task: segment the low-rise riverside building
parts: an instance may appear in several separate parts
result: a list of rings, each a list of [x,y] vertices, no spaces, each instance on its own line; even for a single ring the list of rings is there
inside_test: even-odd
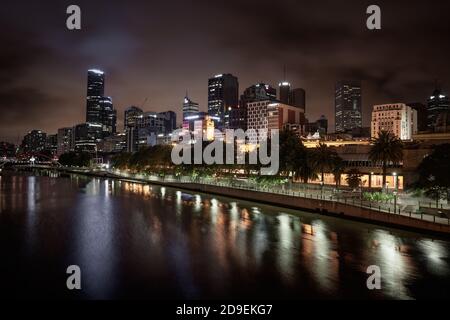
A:
[[[402,190],[411,186],[418,180],[418,167],[425,157],[432,153],[435,146],[441,144],[450,143],[450,132],[446,133],[419,133],[412,135],[412,140],[404,142],[403,159],[398,165],[389,164],[387,170],[387,179],[388,188],[396,188]],[[370,162],[369,155],[372,143],[368,140],[334,140],[330,141],[324,140],[318,140],[316,141],[302,141],[307,148],[315,148],[321,142],[334,149],[340,157],[344,160],[345,170],[356,169],[362,174],[361,178],[362,186],[368,188],[382,188],[382,164]],[[330,173],[324,173],[324,185],[335,185],[334,175]],[[343,186],[347,185],[346,179],[347,175],[342,173],[340,184]],[[320,184],[320,180],[309,180],[310,183]]]
[[[361,187],[368,188],[381,189],[383,177],[382,174],[382,164],[372,162],[369,158],[369,152],[371,147],[369,143],[352,143],[350,142],[347,144],[330,145],[344,161],[345,171],[352,169],[357,169],[361,174]],[[391,164],[388,165],[386,181],[389,189],[403,190],[406,182],[405,182],[403,174],[403,163],[395,165]],[[324,173],[324,185],[336,185],[335,176],[331,173]],[[347,179],[348,175],[344,172],[341,176],[339,186],[348,186]],[[322,183],[319,179],[315,180],[310,179],[309,183],[318,184]]]

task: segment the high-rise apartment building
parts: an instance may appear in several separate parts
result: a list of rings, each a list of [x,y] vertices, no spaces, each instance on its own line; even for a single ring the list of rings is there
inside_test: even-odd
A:
[[[418,102],[415,102],[411,103],[407,103],[407,105],[417,111],[417,121],[418,131],[427,131],[428,129],[428,118],[427,107],[425,104]]]
[[[248,129],[258,130],[265,130],[269,131],[275,129],[281,130],[285,128],[289,129],[294,127],[300,128],[304,121],[305,117],[303,109],[284,104],[279,102],[275,102],[270,100],[262,101],[248,103],[247,106]]]
[[[46,138],[46,143],[45,150],[48,154],[52,156],[56,156],[57,154],[57,149],[58,145],[57,140],[57,134],[48,134]]]
[[[289,82],[285,81],[279,83],[279,101],[284,104],[288,105],[290,102],[291,89],[291,85]]]
[[[105,87],[105,75],[103,71],[95,69],[88,70],[87,96],[86,115],[86,122],[89,123],[101,124],[102,129],[99,133],[99,139],[113,134],[116,132],[116,127],[117,115],[110,97],[104,97]]]
[[[208,80],[208,112],[216,124],[219,129],[228,128],[230,123],[229,124],[230,111],[234,108],[238,108],[238,103],[239,87],[238,78],[230,74],[220,74]]]
[[[362,108],[361,87],[361,83],[358,81],[340,81],[336,84],[335,91],[335,126],[336,132],[344,132],[352,130],[354,128],[362,127]]]
[[[143,110],[135,106],[131,106],[125,110],[124,115],[124,129],[126,136],[126,152],[136,152],[138,149],[138,131],[137,126],[138,120],[143,114]]]
[[[385,131],[390,132],[400,139],[403,140],[411,140],[413,134],[417,133],[417,111],[403,103],[397,103],[393,104],[375,105],[372,112],[371,133],[372,138],[377,138],[381,131]]]
[[[177,120],[176,113],[172,111],[164,111],[166,112],[162,112],[158,113],[158,116],[162,122],[163,126],[163,133],[164,135],[168,135],[172,133],[176,128],[176,122]]]
[[[106,137],[116,134],[117,112],[113,106],[112,99],[109,97],[103,97],[98,101],[100,101],[101,111],[102,136],[102,138]]]
[[[432,95],[428,98],[427,105],[427,118],[428,130],[436,132],[444,132],[450,129],[450,98],[439,89],[435,89]]]
[[[156,139],[159,134],[164,134],[164,122],[157,112],[144,112],[137,120],[137,137],[138,135],[137,144],[137,148],[156,144]]]
[[[265,100],[276,101],[277,99],[277,93],[276,89],[269,85],[264,83],[260,83],[253,85],[246,89],[241,96],[239,103],[239,106],[230,110],[230,119],[229,128],[234,129],[240,129],[247,130],[247,104],[252,102],[261,101],[267,101]]]
[[[302,88],[298,88],[292,89],[292,87],[290,83],[286,81],[282,81],[284,82],[279,83],[279,101],[284,104],[293,106],[305,109],[306,107],[306,93],[304,89]]]
[[[59,156],[65,153],[66,153],[70,152],[74,150],[74,140],[73,131],[74,133],[73,127],[69,127],[65,128],[62,128],[58,129],[57,136],[57,155]]]
[[[186,118],[197,115],[199,112],[199,104],[193,101],[186,95],[185,99],[184,97],[183,108],[183,122]]]
[[[100,141],[100,137],[102,136],[102,125],[99,123],[91,123],[83,123],[75,126],[73,131],[74,141],[74,151],[87,152],[94,153],[98,151],[97,145]]]
[[[46,147],[47,138],[47,134],[41,130],[32,130],[25,135],[22,142],[21,147],[22,151],[26,153],[40,153],[44,151]]]
[[[132,107],[127,108],[124,113],[124,131],[131,127],[131,128],[136,126],[137,120],[143,113],[143,110],[135,106],[130,106]]]
[[[291,90],[289,104],[296,107],[303,108],[305,111],[306,109],[306,93],[304,89],[302,88],[298,88]]]
[[[95,123],[101,123],[102,113],[102,107],[100,101],[104,95],[105,79],[103,70],[92,69],[88,71],[87,94],[86,121],[86,122]]]

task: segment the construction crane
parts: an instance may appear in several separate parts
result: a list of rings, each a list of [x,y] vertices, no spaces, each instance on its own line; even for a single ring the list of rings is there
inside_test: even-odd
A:
[[[144,107],[148,100],[147,96],[144,100],[144,101],[141,106],[142,111]]]

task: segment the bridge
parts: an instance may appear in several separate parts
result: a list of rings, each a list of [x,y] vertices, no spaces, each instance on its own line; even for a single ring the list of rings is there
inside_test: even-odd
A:
[[[56,159],[51,156],[45,154],[34,152],[30,152],[26,153],[19,154],[16,158],[0,158],[0,170],[6,166],[4,165],[10,164],[13,166],[29,166],[31,167],[39,165],[55,165],[61,167],[62,165]]]

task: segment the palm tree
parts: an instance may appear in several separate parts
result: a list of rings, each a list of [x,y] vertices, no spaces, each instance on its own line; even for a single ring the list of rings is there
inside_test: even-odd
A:
[[[279,152],[280,156],[279,163],[280,161],[280,172],[288,179],[292,171],[295,174],[296,169],[299,167],[299,163],[304,156],[305,150],[306,149],[301,141],[298,137],[293,131],[289,130],[284,130],[280,132],[280,136],[279,140],[280,148]]]
[[[372,146],[369,152],[369,159],[373,162],[381,162],[382,166],[383,182],[383,188],[385,188],[386,182],[387,168],[388,164],[398,164],[403,158],[403,142],[392,133],[387,131],[380,131],[377,138],[372,140]]]
[[[311,179],[317,179],[317,175],[315,169],[312,164],[312,153],[309,149],[303,148],[303,152],[300,154],[296,160],[295,167],[295,175],[297,178],[301,178],[302,182],[306,184]]]
[[[345,165],[341,157],[340,157],[336,155],[333,159],[332,173],[333,173],[336,185],[336,189],[338,189],[339,188],[342,174],[345,172]]]
[[[347,173],[347,177],[346,180],[350,188],[354,189],[358,188],[361,184],[361,178],[362,174],[360,173],[358,169],[352,168],[354,169],[350,169]]]
[[[321,175],[322,186],[324,182],[324,175],[325,171],[331,171],[333,167],[334,161],[338,154],[324,143],[320,142],[318,146],[314,150],[311,158],[313,166]]]

